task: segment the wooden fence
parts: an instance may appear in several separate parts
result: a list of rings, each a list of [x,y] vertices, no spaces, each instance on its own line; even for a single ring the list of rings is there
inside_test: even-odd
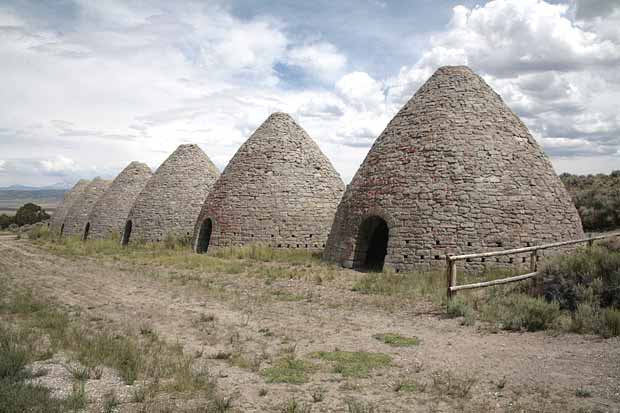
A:
[[[615,232],[581,239],[559,242],[527,247],[498,251],[451,256],[447,254],[446,261],[447,295],[449,299],[453,298],[458,291],[462,290],[480,288],[519,281],[531,278],[541,274],[538,270],[538,251],[541,250],[583,243],[587,242],[590,247],[595,240],[605,239],[620,236],[620,232]],[[525,274],[510,277],[506,278],[461,285],[457,285],[457,262],[464,260],[516,254],[529,253],[530,253],[530,259],[529,272]]]

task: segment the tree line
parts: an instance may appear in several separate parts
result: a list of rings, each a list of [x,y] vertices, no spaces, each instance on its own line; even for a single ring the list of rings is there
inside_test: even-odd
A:
[[[620,169],[612,172],[608,175],[604,174],[588,175],[575,175],[564,173],[560,177],[570,194],[576,206],[582,221],[583,225],[585,231],[605,231],[620,228]]]

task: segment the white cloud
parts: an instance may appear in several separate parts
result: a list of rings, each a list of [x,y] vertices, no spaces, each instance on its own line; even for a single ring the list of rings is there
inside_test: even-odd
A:
[[[311,76],[315,76],[324,81],[329,82],[334,80],[343,73],[347,62],[346,56],[340,53],[333,44],[325,42],[318,42],[316,43],[308,44],[292,48],[288,53],[286,60],[289,65],[297,66],[301,68]]]
[[[552,156],[583,155],[599,156],[617,154],[620,147],[620,119],[613,105],[620,94],[620,78],[616,69],[620,63],[620,42],[613,40],[613,36],[599,36],[596,25],[584,26],[570,19],[569,4],[549,4],[541,0],[493,0],[483,6],[470,9],[463,6],[455,6],[448,29],[431,37],[430,47],[413,66],[401,68],[399,74],[387,82],[388,102],[396,106],[402,105],[432,73],[438,66],[467,64],[484,77],[506,102],[524,121]],[[620,35],[620,24],[614,28],[614,33]]]
[[[6,164],[6,161],[4,160],[0,160],[0,172],[2,172],[3,171]]]
[[[55,174],[61,173],[64,174],[75,171],[77,169],[77,165],[75,161],[62,155],[58,155],[53,159],[40,161],[40,163],[44,172]]]
[[[54,24],[31,10],[40,8],[20,3],[20,9],[0,4],[0,103],[0,150],[4,161],[0,184],[20,183],[24,177],[42,184],[96,175],[112,176],[132,160],[144,161],[154,168],[180,143],[197,142],[222,169],[243,141],[273,110],[291,112],[323,149],[348,181],[372,143],[396,112],[441,64],[468,64],[485,78],[521,117],[551,155],[564,159],[610,159],[620,156],[620,116],[615,108],[620,96],[620,9],[605,4],[575,18],[577,4],[549,4],[539,0],[495,0],[476,8],[454,7],[449,24],[422,41],[419,33],[415,42],[403,41],[393,47],[413,49],[407,56],[420,56],[386,79],[364,67],[353,67],[355,61],[336,39],[312,37],[272,15],[234,17],[229,9],[214,2],[188,1],[181,6],[167,2],[137,3],[113,0],[102,2],[75,0],[75,14]],[[360,46],[371,57],[383,54]]]
[[[335,85],[337,92],[350,104],[362,111],[374,111],[385,110],[385,97],[381,83],[378,82],[365,72],[352,72],[342,77]]]

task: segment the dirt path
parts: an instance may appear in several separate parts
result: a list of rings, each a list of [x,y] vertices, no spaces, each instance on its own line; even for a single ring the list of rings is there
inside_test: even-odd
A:
[[[592,411],[620,412],[620,340],[568,335],[554,337],[544,333],[490,333],[476,327],[461,326],[456,320],[443,319],[437,314],[421,314],[410,309],[385,310],[368,303],[374,298],[360,295],[343,288],[295,280],[277,281],[270,285],[251,277],[214,277],[214,284],[225,287],[214,289],[198,288],[193,283],[171,282],[169,275],[199,273],[155,266],[140,266],[113,259],[67,258],[54,255],[25,241],[0,237],[0,270],[20,284],[65,304],[78,306],[90,316],[108,318],[120,327],[150,325],[165,340],[182,344],[185,350],[207,358],[219,351],[235,351],[273,359],[293,348],[300,358],[316,351],[342,350],[380,352],[392,356],[393,364],[363,379],[344,379],[338,374],[322,371],[313,375],[310,383],[302,385],[267,384],[257,372],[232,366],[226,360],[209,360],[210,370],[219,376],[219,385],[229,394],[235,394],[234,405],[240,411],[274,411],[274,407],[291,397],[309,402],[312,389],[320,387],[326,390],[324,401],[312,405],[312,412],[346,411],[345,399],[352,398],[368,401],[388,412],[415,411]],[[468,398],[437,394],[430,391],[409,393],[393,391],[397,382],[411,379],[431,385],[434,377],[475,378],[475,384]],[[420,346],[393,348],[373,338],[374,334],[388,332],[420,337]],[[272,298],[274,289],[310,294],[312,298],[300,301],[282,301]],[[581,387],[593,392],[591,398],[579,398],[575,393]],[[213,315],[216,321],[206,324],[204,315]],[[262,388],[269,388],[267,396],[258,396]]]

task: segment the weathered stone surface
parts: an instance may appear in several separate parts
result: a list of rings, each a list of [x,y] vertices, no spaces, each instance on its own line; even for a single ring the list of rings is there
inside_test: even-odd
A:
[[[89,215],[98,199],[104,194],[111,182],[97,177],[91,181],[85,189],[82,195],[76,200],[67,213],[64,223],[64,231],[61,233],[65,236],[78,236],[83,237]]]
[[[80,198],[90,181],[82,179],[78,181],[71,190],[64,194],[63,201],[56,209],[51,219],[51,223],[50,227],[53,232],[60,232],[61,229],[69,210],[75,201]]]
[[[138,162],[131,162],[114,180],[103,195],[98,200],[92,210],[88,219],[89,227],[88,239],[101,239],[109,237],[115,234],[119,236],[122,234],[129,212],[139,194],[144,188],[148,181],[152,176],[152,172],[146,164]]]
[[[199,252],[225,246],[242,245],[255,242],[266,243],[277,248],[300,248],[318,251],[324,247],[337,206],[344,190],[344,185],[339,175],[317,145],[308,135],[288,114],[274,113],[261,125],[239,149],[224,171],[206,200],[194,231],[194,248]],[[208,244],[199,245],[201,227],[207,219],[211,220],[212,230]]]
[[[128,221],[131,221],[131,233],[127,241],[142,240],[148,242],[159,242],[164,240],[169,234],[178,238],[191,237],[195,223],[205,199],[219,176],[219,171],[206,154],[196,144],[188,144],[179,146],[158,169],[146,185],[136,200],[128,216]]]
[[[368,217],[377,216],[388,222],[389,236],[385,265],[396,270],[421,270],[438,265],[445,266],[444,255],[513,248],[582,237],[583,233],[579,216],[570,198],[547,158],[526,127],[487,84],[467,67],[442,67],[424,84],[392,120],[376,141],[349,186],[338,209],[324,255],[326,260],[354,267],[362,266],[365,256],[360,227]],[[527,257],[506,257],[462,263],[469,269],[490,264],[526,263]]]

